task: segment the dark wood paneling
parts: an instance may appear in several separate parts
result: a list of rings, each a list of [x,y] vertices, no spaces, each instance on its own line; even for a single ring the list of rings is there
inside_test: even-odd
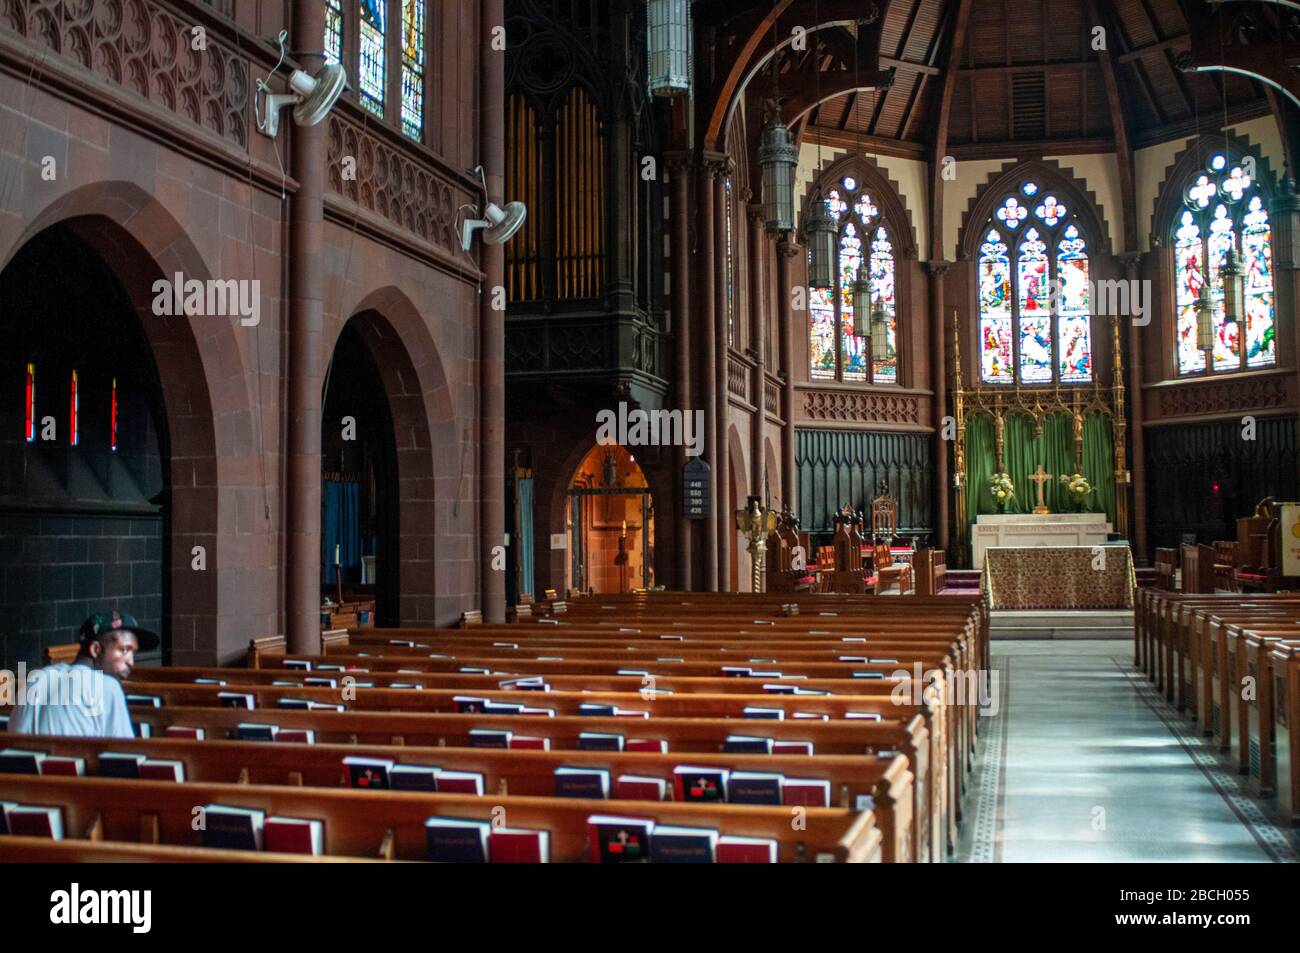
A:
[[[866,512],[881,480],[887,480],[891,495],[899,500],[899,526],[902,533],[932,533],[932,438],[923,434],[801,429],[796,431],[797,511],[804,529],[814,534],[832,532],[833,514],[847,502],[856,510]]]

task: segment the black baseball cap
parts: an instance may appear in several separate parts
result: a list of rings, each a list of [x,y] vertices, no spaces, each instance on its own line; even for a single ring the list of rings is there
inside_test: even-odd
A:
[[[88,617],[82,625],[79,634],[82,646],[96,640],[106,633],[114,630],[129,631],[136,636],[139,650],[147,652],[157,648],[160,643],[160,637],[155,633],[140,626],[135,617],[129,614],[124,614],[115,610],[111,612],[99,612]]]

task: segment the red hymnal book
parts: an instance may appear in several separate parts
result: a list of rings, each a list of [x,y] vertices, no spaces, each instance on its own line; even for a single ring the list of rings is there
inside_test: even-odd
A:
[[[662,739],[630,739],[625,742],[624,749],[625,752],[638,752],[667,753],[668,749],[667,741]]]
[[[151,780],[175,782],[185,782],[184,767],[183,762],[172,760],[146,760],[140,764],[139,775],[141,780]]]
[[[165,737],[195,740],[205,740],[205,729],[196,727],[173,725],[165,728]]]
[[[793,806],[830,807],[830,782],[826,780],[786,778],[782,790],[782,801],[785,806]]]
[[[510,739],[508,747],[512,749],[546,750],[550,750],[550,739],[541,737],[513,735]]]
[[[271,852],[319,855],[323,853],[323,822],[319,820],[281,817],[270,817],[264,823],[264,850]]]
[[[491,863],[549,863],[549,831],[522,830],[505,828],[494,828],[489,835],[489,857]]]
[[[813,743],[809,741],[791,741],[773,740],[771,755],[813,755]]]
[[[666,789],[666,783],[663,779],[624,775],[617,779],[615,787],[615,798],[627,800],[662,800]]]
[[[81,776],[85,774],[85,762],[83,758],[76,757],[46,756],[40,763],[40,775],[70,776]]]
[[[715,850],[715,863],[776,863],[778,858],[777,843],[774,839],[730,836],[722,836],[718,840]]]
[[[19,805],[7,811],[7,822],[9,833],[15,836],[41,837],[59,840],[63,840],[62,808],[55,806],[43,806]]]
[[[437,778],[437,793],[457,793],[479,795],[484,794],[484,778],[483,774],[476,772],[439,771]]]
[[[307,729],[285,728],[281,728],[276,735],[276,742],[287,742],[315,744],[314,730]]]

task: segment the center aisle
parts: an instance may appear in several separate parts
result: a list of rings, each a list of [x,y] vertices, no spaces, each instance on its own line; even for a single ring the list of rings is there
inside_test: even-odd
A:
[[[1240,862],[1296,861],[1296,835],[1273,825],[1267,807],[1244,796],[1235,779],[1198,750],[1202,746],[1165,702],[1132,667],[1132,641],[996,641],[992,647],[992,663],[998,679],[997,712],[986,720],[957,860],[968,862]]]

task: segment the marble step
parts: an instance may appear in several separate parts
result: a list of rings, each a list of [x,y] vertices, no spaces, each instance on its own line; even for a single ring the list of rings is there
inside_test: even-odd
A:
[[[1133,610],[1082,610],[1078,611],[1056,610],[994,610],[990,617],[990,638],[995,639],[1035,639],[1058,640],[1081,639],[1133,639]]]

